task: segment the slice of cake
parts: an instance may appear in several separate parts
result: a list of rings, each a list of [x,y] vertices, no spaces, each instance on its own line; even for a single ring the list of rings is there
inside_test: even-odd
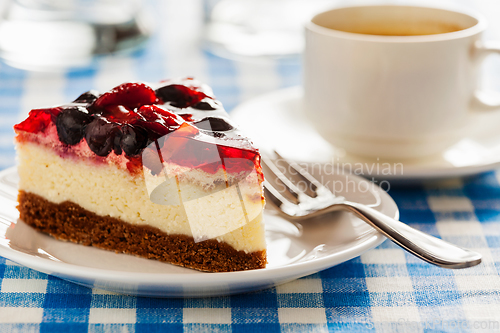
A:
[[[262,184],[263,178],[258,151],[231,121],[208,87],[192,79],[164,81],[154,86],[143,83],[125,83],[103,94],[92,91],[84,93],[72,103],[58,107],[32,110],[27,119],[15,126],[18,157],[20,218],[34,228],[60,239],[157,260],[205,271],[223,272],[263,268],[266,264],[266,248],[262,218],[263,203]]]

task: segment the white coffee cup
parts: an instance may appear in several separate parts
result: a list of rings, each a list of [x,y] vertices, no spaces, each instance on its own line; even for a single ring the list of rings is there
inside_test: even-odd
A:
[[[485,55],[500,52],[498,48],[487,47],[481,40],[481,36],[486,27],[485,19],[478,14],[445,9],[409,6],[380,5],[338,8],[317,14],[306,26],[306,47],[304,57],[304,104],[305,112],[320,134],[332,144],[354,154],[383,158],[417,158],[441,152],[464,136],[473,119],[472,105],[482,105],[477,96],[480,64]]]

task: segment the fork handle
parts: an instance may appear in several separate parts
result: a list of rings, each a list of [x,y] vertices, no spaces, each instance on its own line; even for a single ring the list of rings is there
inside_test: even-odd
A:
[[[416,256],[432,264],[446,268],[464,268],[476,265],[481,262],[481,254],[461,248],[415,229],[380,212],[367,206],[352,202],[346,201],[341,204],[346,209],[352,212],[383,234],[395,243]]]

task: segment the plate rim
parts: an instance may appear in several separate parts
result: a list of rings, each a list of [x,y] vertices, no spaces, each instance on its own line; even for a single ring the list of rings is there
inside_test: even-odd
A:
[[[369,234],[361,236],[351,243],[359,239],[363,239],[359,244],[351,245],[347,248],[323,257],[304,262],[286,264],[282,266],[253,270],[233,272],[218,272],[202,274],[184,273],[149,273],[112,270],[83,266],[72,263],[35,256],[0,243],[0,256],[26,267],[61,278],[74,283],[90,286],[77,281],[84,279],[92,280],[95,282],[106,283],[110,282],[140,285],[146,284],[150,287],[156,287],[177,284],[181,284],[185,287],[199,287],[201,278],[204,285],[214,287],[226,283],[240,283],[257,282],[265,280],[278,280],[272,285],[277,285],[330,268],[359,256],[365,252],[383,243],[387,238],[373,228]],[[377,186],[376,188],[382,199],[381,203],[390,205],[395,218],[399,218],[399,208],[390,195]],[[17,173],[17,167],[11,167],[0,171],[0,180],[13,173]],[[107,288],[100,285],[94,285],[95,288],[129,294],[112,288]],[[9,189],[17,192],[17,189],[5,184],[0,184],[0,189]],[[17,218],[4,216],[11,223],[17,223]],[[187,292],[190,296],[205,296],[207,292],[191,294]],[[166,294],[158,295],[158,297],[178,297],[179,295],[170,296]],[[368,180],[355,175],[351,176],[363,181]],[[147,294],[135,293],[139,296],[150,296]],[[248,290],[259,290],[267,287]],[[11,200],[4,197],[3,200]],[[12,200],[12,205],[16,202]]]
[[[402,181],[448,179],[448,178],[469,176],[489,171],[500,168],[500,154],[495,161],[488,160],[485,162],[467,166],[454,166],[439,168],[433,167],[427,168],[423,168],[416,166],[409,161],[404,161],[405,165],[405,170],[404,174],[400,174],[386,175],[382,176],[375,174],[366,173],[365,177],[373,177],[376,179],[382,179],[392,181]],[[236,120],[249,108],[251,104],[271,100],[284,100],[288,101],[293,99],[302,100],[301,96],[303,95],[303,87],[299,85],[278,89],[249,99],[238,105],[230,112],[230,116]],[[361,163],[365,161],[383,163],[385,160],[378,160],[363,156],[363,160],[359,160]],[[449,150],[445,150],[439,155],[441,156]],[[349,157],[355,158],[354,154]]]

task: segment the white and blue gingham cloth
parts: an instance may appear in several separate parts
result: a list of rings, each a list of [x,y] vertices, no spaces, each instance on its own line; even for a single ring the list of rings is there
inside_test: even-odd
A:
[[[191,299],[163,299],[123,296],[79,286],[18,265],[0,257],[0,332],[184,332],[325,332],[330,331],[361,332],[365,331],[396,332],[481,332],[500,331],[500,172],[492,171],[471,178],[403,187],[393,187],[390,192],[401,211],[401,219],[416,228],[454,243],[480,252],[484,258],[482,265],[462,270],[446,270],[425,263],[388,242],[348,262],[308,277],[275,288],[253,293],[223,297]],[[127,57],[98,59],[89,67],[56,74],[26,72],[0,64],[0,165],[2,169],[15,164],[12,126],[25,117],[31,108],[61,104],[74,99],[81,93],[90,89],[105,90],[125,81],[141,80],[154,82],[166,78],[182,76],[194,76],[212,86],[216,95],[229,111],[242,101],[262,93],[301,83],[301,59],[273,60],[256,63],[242,63],[216,57],[201,50],[197,33],[202,27],[202,2],[194,0],[172,1],[154,1],[157,31],[144,50]],[[490,83],[498,80],[489,76]]]

